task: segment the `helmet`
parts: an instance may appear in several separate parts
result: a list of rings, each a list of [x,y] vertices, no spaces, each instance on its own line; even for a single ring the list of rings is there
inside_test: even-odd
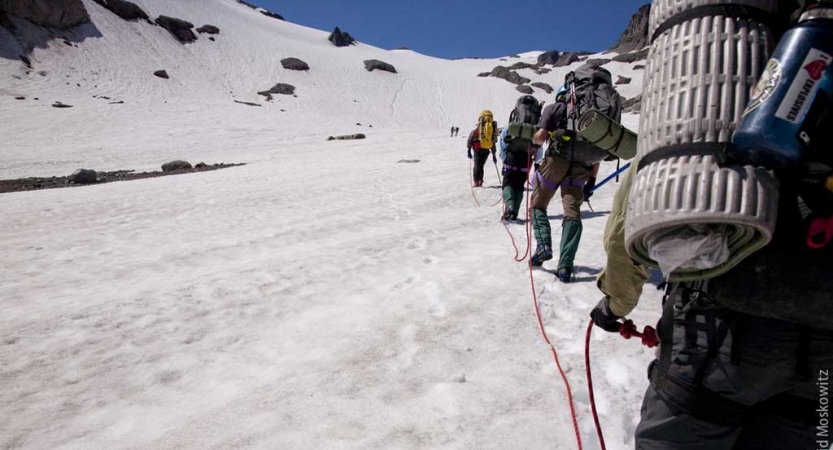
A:
[[[562,85],[557,89],[556,94],[556,99],[558,100],[559,98],[567,95],[569,89],[568,89],[567,85]]]

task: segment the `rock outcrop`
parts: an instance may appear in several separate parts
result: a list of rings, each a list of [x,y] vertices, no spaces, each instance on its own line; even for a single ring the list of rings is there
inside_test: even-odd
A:
[[[641,113],[641,105],[642,95],[640,94],[633,98],[624,100],[622,104],[622,113]]]
[[[279,14],[273,12],[262,8],[257,9],[265,16],[280,20],[285,20],[283,16]]]
[[[533,88],[531,86],[523,84],[524,85],[520,85],[516,86],[516,90],[522,93],[527,94],[533,94],[534,92]]]
[[[554,90],[549,84],[541,82],[535,82],[530,84],[532,85],[530,86],[535,87],[541,89],[548,93],[552,93]]]
[[[648,39],[649,19],[651,4],[646,4],[639,9],[637,13],[632,16],[631,20],[626,29],[622,34],[619,41],[609,50],[613,52],[626,53],[636,50],[640,50],[648,45]]]
[[[613,57],[613,61],[627,63],[632,63],[638,61],[647,59],[649,48],[645,48],[638,51],[622,54]]]
[[[90,17],[84,5],[82,0],[0,0],[0,13],[6,12],[10,15],[25,19],[37,25],[62,29],[67,29],[90,21]]]
[[[218,34],[220,33],[220,29],[214,25],[206,24],[196,29],[197,32],[203,34],[209,34],[213,35]]]
[[[397,72],[394,66],[388,63],[378,60],[365,60],[364,64],[367,71],[380,70],[385,71],[396,74]]]
[[[328,141],[337,140],[351,140],[364,139],[367,137],[363,134],[359,133],[350,135],[333,136],[329,136],[327,139]]]
[[[297,58],[292,57],[286,58],[281,60],[282,67],[287,70],[306,71],[310,69],[309,65],[305,62]]]
[[[162,165],[161,168],[163,172],[169,172],[179,170],[188,170],[193,168],[189,162],[181,160],[175,160]]]
[[[551,50],[545,52],[538,56],[537,61],[537,65],[542,66],[548,64],[554,64],[562,54],[562,52],[555,50]]]
[[[617,85],[628,84],[632,81],[631,78],[619,75],[615,83]]]
[[[187,21],[166,16],[160,16],[156,19],[156,23],[170,32],[181,42],[191,42],[196,40],[197,38],[191,29],[195,26]]]
[[[90,184],[95,183],[99,181],[99,177],[96,171],[89,169],[79,169],[74,172],[68,177],[68,181],[72,183],[81,184]]]
[[[149,20],[149,17],[143,9],[134,3],[124,0],[93,0],[98,4],[109,10],[118,16],[125,20]]]
[[[259,95],[267,96],[267,99],[271,99],[271,94],[288,95],[294,95],[296,88],[292,85],[284,83],[278,83],[268,90],[258,92]]]
[[[506,67],[502,66],[497,66],[491,71],[490,76],[497,77],[518,85],[525,84],[529,83],[531,80],[527,78],[520,76],[517,72],[513,71]]]
[[[334,31],[329,35],[328,40],[332,43],[338,47],[346,47],[351,45],[355,45],[356,41],[349,33],[343,32],[338,28],[340,27],[335,27]]]
[[[158,70],[153,73],[156,77],[157,77],[165,79],[169,79],[169,76],[166,70]]]

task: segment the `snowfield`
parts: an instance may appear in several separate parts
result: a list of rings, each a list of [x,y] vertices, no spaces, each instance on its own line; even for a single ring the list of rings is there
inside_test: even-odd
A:
[[[500,60],[442,60],[403,50],[389,51],[364,45],[338,49],[325,40],[328,33],[269,18],[232,0],[136,0],[153,17],[163,14],[221,28],[213,43],[205,35],[185,46],[160,27],[125,22],[90,0],[84,2],[93,19],[72,48],[58,39],[31,52],[32,72],[17,59],[0,57],[0,178],[65,175],[78,168],[153,170],[170,159],[248,164],[217,171],[95,186],[0,194],[0,449],[574,449],[576,444],[565,387],[538,326],[526,263],[515,263],[512,243],[500,221],[500,191],[495,168],[488,162],[484,187],[471,193],[464,139],[481,109],[492,109],[503,125],[520,93],[507,81],[475,76],[496,66],[535,61],[538,51]],[[584,370],[584,338],[590,311],[601,296],[594,282],[605,261],[601,238],[616,187],[615,181],[596,192],[587,210],[575,284],[556,282],[554,260],[533,272],[542,318],[572,387],[584,449],[597,448]],[[592,342],[595,393],[608,449],[631,449],[652,350],[618,336],[594,332]],[[658,320],[660,293],[648,285],[633,319],[640,327]],[[634,78],[619,90],[626,98],[638,94],[643,78],[630,64],[610,63],[612,73]],[[280,82],[296,85],[297,97],[277,95],[271,104],[255,93]],[[519,74],[557,87],[576,64],[540,76],[525,68]],[[283,70],[279,59],[296,56],[311,65],[309,73]],[[399,74],[364,70],[365,58],[393,63]],[[0,56],[16,52],[17,43],[0,27]],[[555,242],[560,240],[561,202],[550,206]],[[367,140],[327,142],[327,135],[366,133]],[[508,225],[523,254],[526,240],[523,224]],[[50,107],[54,100],[74,105],[70,110]],[[152,76],[157,69],[167,69],[170,81]],[[615,171],[615,163],[605,163],[600,177]],[[452,124],[461,127],[459,138],[447,136]],[[261,108],[235,104],[233,100],[263,103]],[[636,131],[638,116],[627,116],[626,124]],[[553,96],[536,89],[537,98],[551,102]],[[361,41],[361,30],[347,30]]]

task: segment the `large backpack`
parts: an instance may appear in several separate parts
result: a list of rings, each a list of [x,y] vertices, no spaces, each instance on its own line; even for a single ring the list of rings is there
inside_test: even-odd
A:
[[[478,139],[480,143],[480,148],[485,149],[491,149],[493,146],[493,138],[495,131],[492,111],[487,110],[483,110],[478,120]]]
[[[519,151],[523,152],[528,151],[529,146],[532,142],[541,114],[541,106],[537,99],[530,95],[523,95],[517,101],[515,107],[510,115],[509,122],[504,140],[506,144],[506,151],[511,152],[515,152]]]
[[[583,67],[576,71],[572,82],[575,83],[575,110],[574,112],[568,93],[566,122],[563,127],[570,130],[575,130],[575,125],[581,115],[590,110],[595,110],[599,111],[617,123],[621,121],[622,100],[613,85],[611,73],[602,67]],[[566,146],[571,160],[589,164],[599,162],[610,157],[609,153],[578,136],[575,142]]]
[[[611,73],[603,67],[581,67],[575,74],[575,89],[577,110],[575,120],[587,111],[592,110],[598,110],[617,123],[621,121],[621,98],[613,86]]]

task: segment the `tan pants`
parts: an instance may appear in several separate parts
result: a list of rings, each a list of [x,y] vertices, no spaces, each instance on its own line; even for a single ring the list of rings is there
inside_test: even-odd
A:
[[[568,160],[553,152],[548,152],[539,172],[547,182],[536,181],[536,185],[531,198],[531,207],[546,211],[550,202],[554,196],[556,190],[560,184],[564,216],[564,221],[572,220],[581,221],[581,205],[583,201],[583,188],[590,177],[592,166],[586,166],[575,162],[571,164]]]

